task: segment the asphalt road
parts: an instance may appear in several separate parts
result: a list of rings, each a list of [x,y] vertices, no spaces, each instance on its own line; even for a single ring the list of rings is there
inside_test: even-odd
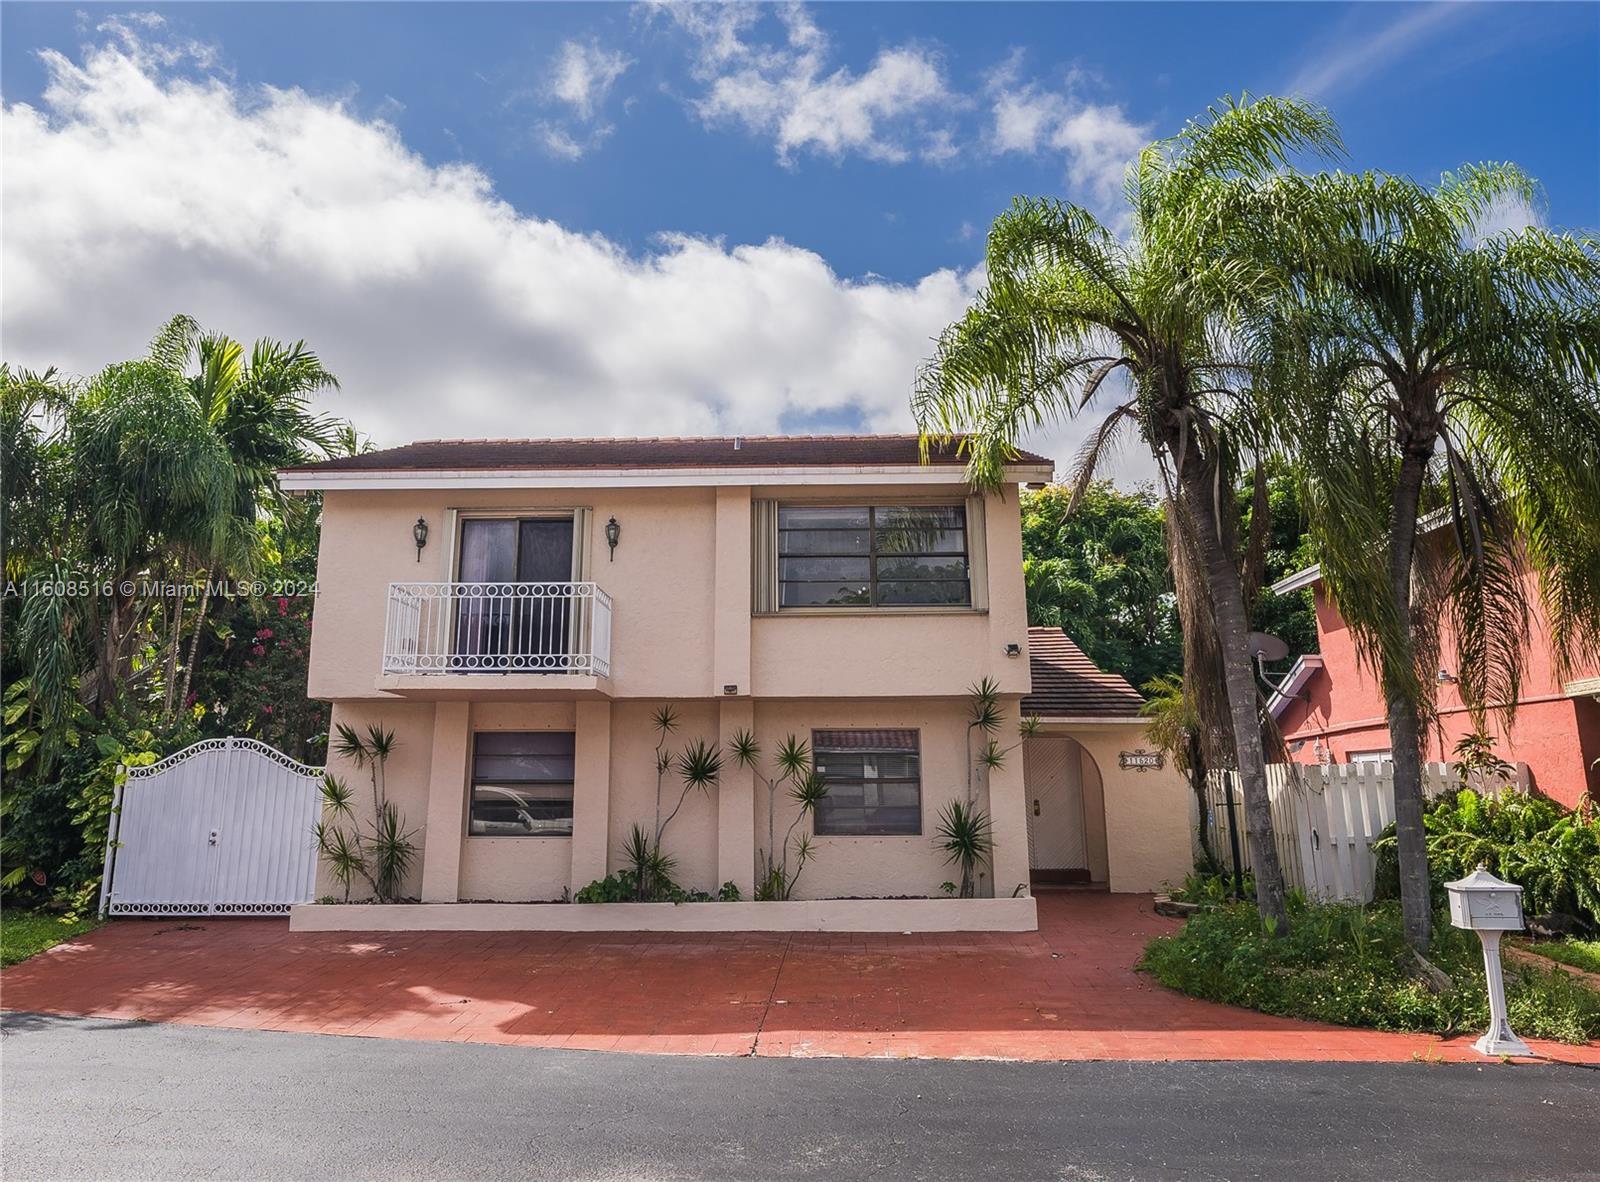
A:
[[[574,1179],[823,1179],[1346,1179],[1600,1179],[1600,1071],[1552,1066],[1465,1065],[1026,1063],[698,1058],[633,1056],[180,1027],[13,1014],[0,1021],[0,1171],[5,1179]]]

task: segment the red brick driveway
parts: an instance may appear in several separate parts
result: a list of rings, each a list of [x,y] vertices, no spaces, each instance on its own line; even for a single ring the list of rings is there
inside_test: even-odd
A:
[[[1051,892],[1039,898],[1040,932],[1014,935],[555,934],[543,933],[291,933],[284,919],[121,920],[3,972],[0,1002],[7,1009],[223,1027],[644,1052],[778,1056],[991,1057],[1036,1060],[1117,1059],[1480,1060],[1467,1039],[1379,1033],[1280,1019],[1182,997],[1131,970],[1147,938],[1177,925],[1152,913],[1148,897]],[[1536,1052],[1560,1061],[1600,1063],[1600,1043],[1581,1048],[1539,1042]]]

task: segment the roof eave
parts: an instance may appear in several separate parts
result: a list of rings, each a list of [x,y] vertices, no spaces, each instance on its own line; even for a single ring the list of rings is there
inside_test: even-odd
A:
[[[655,487],[733,485],[900,484],[966,484],[965,468],[958,464],[846,465],[543,469],[368,469],[287,468],[277,472],[281,489],[291,492],[346,490],[465,489],[621,487]],[[1007,466],[1003,475],[1007,485],[1049,480],[1053,469],[1048,464],[1026,463]]]

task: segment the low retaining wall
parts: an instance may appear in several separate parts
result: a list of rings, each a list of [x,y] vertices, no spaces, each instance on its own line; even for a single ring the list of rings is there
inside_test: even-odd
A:
[[[825,900],[754,902],[563,904],[476,903],[438,904],[308,904],[291,909],[291,931],[525,931],[604,932],[643,931],[694,932],[798,931],[803,932],[1017,932],[1038,930],[1036,903],[1032,897],[997,899]]]

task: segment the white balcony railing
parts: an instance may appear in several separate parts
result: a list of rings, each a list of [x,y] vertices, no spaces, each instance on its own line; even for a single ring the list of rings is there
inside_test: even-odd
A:
[[[390,584],[382,671],[394,674],[463,673],[562,673],[610,676],[611,599],[594,583],[455,583],[396,583]]]

